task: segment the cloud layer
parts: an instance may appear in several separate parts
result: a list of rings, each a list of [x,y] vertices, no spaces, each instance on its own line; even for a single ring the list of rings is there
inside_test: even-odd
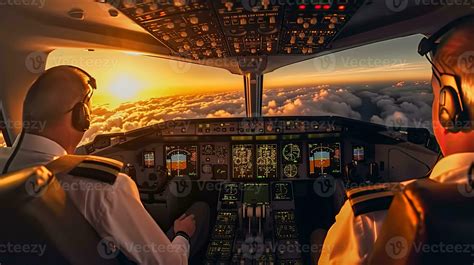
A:
[[[265,116],[303,116],[334,115],[392,126],[399,126],[430,127],[432,95],[430,86],[427,82],[406,84],[402,82],[394,85],[352,86],[321,86],[290,89],[286,88],[265,90],[263,112]],[[110,109],[105,106],[99,107],[94,110],[93,126],[86,134],[83,142],[90,142],[98,133],[105,133],[120,132],[135,129],[168,120],[183,119],[240,117],[245,116],[244,97],[241,91],[232,92],[213,94],[192,95],[158,98],[124,104],[115,109]]]
[[[431,110],[432,96],[430,84],[426,82],[408,84],[401,82],[393,85],[349,86],[322,86],[295,88],[266,89],[263,101],[263,112],[265,116],[305,116],[334,115],[377,123],[389,126],[407,126],[431,128]],[[93,111],[93,120],[91,128],[85,135],[82,143],[91,142],[97,134],[128,131],[168,120],[185,119],[241,117],[245,116],[244,96],[242,91],[214,94],[202,94],[157,98],[141,101],[125,103],[116,108],[110,108],[106,106],[98,106]]]

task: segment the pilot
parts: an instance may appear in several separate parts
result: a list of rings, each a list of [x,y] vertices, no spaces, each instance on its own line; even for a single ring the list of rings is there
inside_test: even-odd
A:
[[[120,172],[121,163],[106,158],[94,157],[93,162],[80,164],[67,174],[59,174],[58,179],[68,195],[85,218],[113,250],[117,249],[130,260],[138,264],[188,264],[190,252],[195,253],[205,244],[208,232],[209,216],[209,206],[204,203],[196,203],[174,222],[174,226],[166,233],[159,227],[142,205],[136,184],[130,177]],[[13,145],[12,152],[6,156],[0,158],[0,166],[5,173],[36,165],[44,165],[62,156],[74,153],[90,123],[90,102],[95,86],[95,80],[81,69],[71,66],[58,66],[48,70],[37,79],[28,91],[23,107],[23,119],[25,125],[22,132]],[[107,255],[103,258],[112,258]]]
[[[433,130],[444,157],[435,166],[429,175],[430,179],[443,183],[467,183],[466,175],[474,158],[474,132],[472,124],[474,116],[474,16],[469,16],[457,20],[447,25],[429,39],[420,43],[420,55],[432,54],[427,57],[432,65],[433,72],[432,85],[434,98],[432,112]],[[401,189],[405,183],[395,183],[348,190],[348,199],[339,213],[336,217],[336,221],[328,232],[318,264],[366,264],[386,216],[389,207],[395,193]]]

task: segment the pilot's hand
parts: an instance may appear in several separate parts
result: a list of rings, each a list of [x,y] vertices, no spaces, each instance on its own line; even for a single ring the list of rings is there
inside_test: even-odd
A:
[[[186,233],[190,238],[194,235],[196,228],[195,220],[195,216],[193,215],[189,215],[183,214],[182,216],[177,219],[174,223],[174,231],[178,232],[182,232]]]

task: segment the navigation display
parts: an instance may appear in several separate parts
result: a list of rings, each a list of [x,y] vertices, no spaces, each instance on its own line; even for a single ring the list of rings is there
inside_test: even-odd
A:
[[[272,179],[277,178],[277,170],[278,166],[277,155],[277,144],[257,144],[257,179]]]
[[[243,202],[247,204],[268,203],[270,199],[269,185],[267,184],[245,184],[244,187],[244,195]]]
[[[300,145],[301,144],[289,143],[288,143],[283,145],[282,149],[282,153],[283,177],[286,178],[297,178],[298,176],[298,169],[302,159],[302,149]]]
[[[143,152],[143,167],[146,168],[154,168],[155,166],[155,152],[153,151],[147,151]]]
[[[165,146],[166,162],[166,166],[168,174],[168,177],[172,178],[177,177],[182,177],[187,176],[193,179],[198,178],[197,169],[197,153],[198,147],[195,145],[171,145]]]
[[[249,144],[244,144],[240,145],[232,145],[232,178],[236,180],[241,180],[250,179],[250,180],[254,178],[253,151],[253,145]]]
[[[309,144],[309,161],[310,169],[309,176],[315,178],[327,174],[339,174],[341,171],[341,158],[340,143],[316,143],[314,144]]]

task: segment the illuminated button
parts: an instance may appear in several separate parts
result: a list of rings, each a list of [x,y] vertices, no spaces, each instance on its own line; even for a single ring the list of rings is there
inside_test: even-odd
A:
[[[241,18],[240,21],[240,25],[246,25],[247,24],[247,20],[245,18]]]
[[[181,37],[186,38],[188,36],[187,32],[181,32],[180,35]]]
[[[269,19],[269,23],[271,24],[275,24],[276,22],[276,17],[275,16],[271,16]]]
[[[267,49],[268,52],[271,52],[272,51],[272,47],[270,46],[268,46]]]
[[[185,5],[186,4],[186,0],[174,0],[174,6],[179,7],[181,7]]]
[[[209,31],[209,26],[207,25],[203,25],[202,28],[203,31],[205,32]]]
[[[309,47],[307,52],[309,53],[313,53],[313,48],[310,47],[310,49]]]
[[[185,50],[183,48],[179,48],[178,52],[179,50],[179,53],[184,53]]]
[[[174,23],[170,22],[165,26],[169,29],[174,29],[175,26]]]
[[[325,37],[323,36],[321,36],[318,41],[319,44],[324,44],[325,42]]]
[[[158,5],[155,3],[154,3],[150,5],[149,8],[151,11],[156,11],[158,9]]]
[[[303,24],[303,28],[308,29],[310,26],[311,25],[307,22]]]
[[[301,32],[301,34],[300,32],[298,36],[302,39],[306,36],[304,32]]]
[[[228,9],[226,10],[230,12],[231,10],[232,12],[232,10],[234,3],[229,1],[225,3],[225,7]]]
[[[137,8],[135,11],[136,14],[138,15],[142,15],[144,12],[145,11],[141,8]]]
[[[290,40],[290,44],[295,44],[296,42],[296,37],[294,36],[292,36]]]
[[[310,23],[313,25],[317,24],[318,21],[317,18],[313,17],[315,18],[311,18]]]
[[[163,38],[163,40],[167,41],[170,40],[170,36],[168,35],[164,35]]]
[[[206,50],[204,54],[207,56],[210,56],[212,54],[211,50]]]
[[[190,23],[194,25],[198,24],[199,23],[199,19],[196,17],[191,17],[190,19]]]
[[[235,49],[239,49],[240,48],[240,44],[238,43],[234,43],[234,47]]]
[[[291,47],[287,47],[289,48],[286,48],[286,52],[289,54],[293,53],[292,52],[292,48]]]
[[[310,36],[308,39],[307,44],[313,44],[313,36]]]
[[[338,23],[338,17],[332,17],[330,21],[332,23]]]
[[[267,10],[270,4],[270,0],[262,0],[262,5],[266,11],[266,8]]]
[[[199,59],[199,55],[197,54],[196,54],[191,55],[195,58],[194,59],[198,60]]]
[[[330,24],[329,25],[329,29],[335,29],[336,25],[332,23]]]
[[[199,47],[205,46],[203,45],[205,44],[203,40],[198,40],[197,42],[196,40],[196,45]]]
[[[124,0],[123,2],[123,6],[126,8],[132,8],[136,6],[136,5],[135,1],[131,0]]]
[[[252,55],[253,54],[257,53],[257,49],[256,48],[252,48],[251,51]]]
[[[217,43],[214,41],[212,42],[211,43],[212,48],[213,47],[217,47]]]
[[[182,47],[186,50],[190,50],[190,48],[191,48],[189,44],[186,44]]]
[[[305,54],[309,51],[308,50],[305,46],[303,49],[302,47],[302,53]]]
[[[342,11],[346,9],[346,7],[347,6],[341,5],[337,8]]]
[[[297,18],[297,24],[303,24],[304,23],[304,19],[302,17],[298,17],[300,18]]]
[[[218,49],[217,51],[216,49],[216,55],[217,53],[218,57],[222,57],[223,53],[222,50]]]

